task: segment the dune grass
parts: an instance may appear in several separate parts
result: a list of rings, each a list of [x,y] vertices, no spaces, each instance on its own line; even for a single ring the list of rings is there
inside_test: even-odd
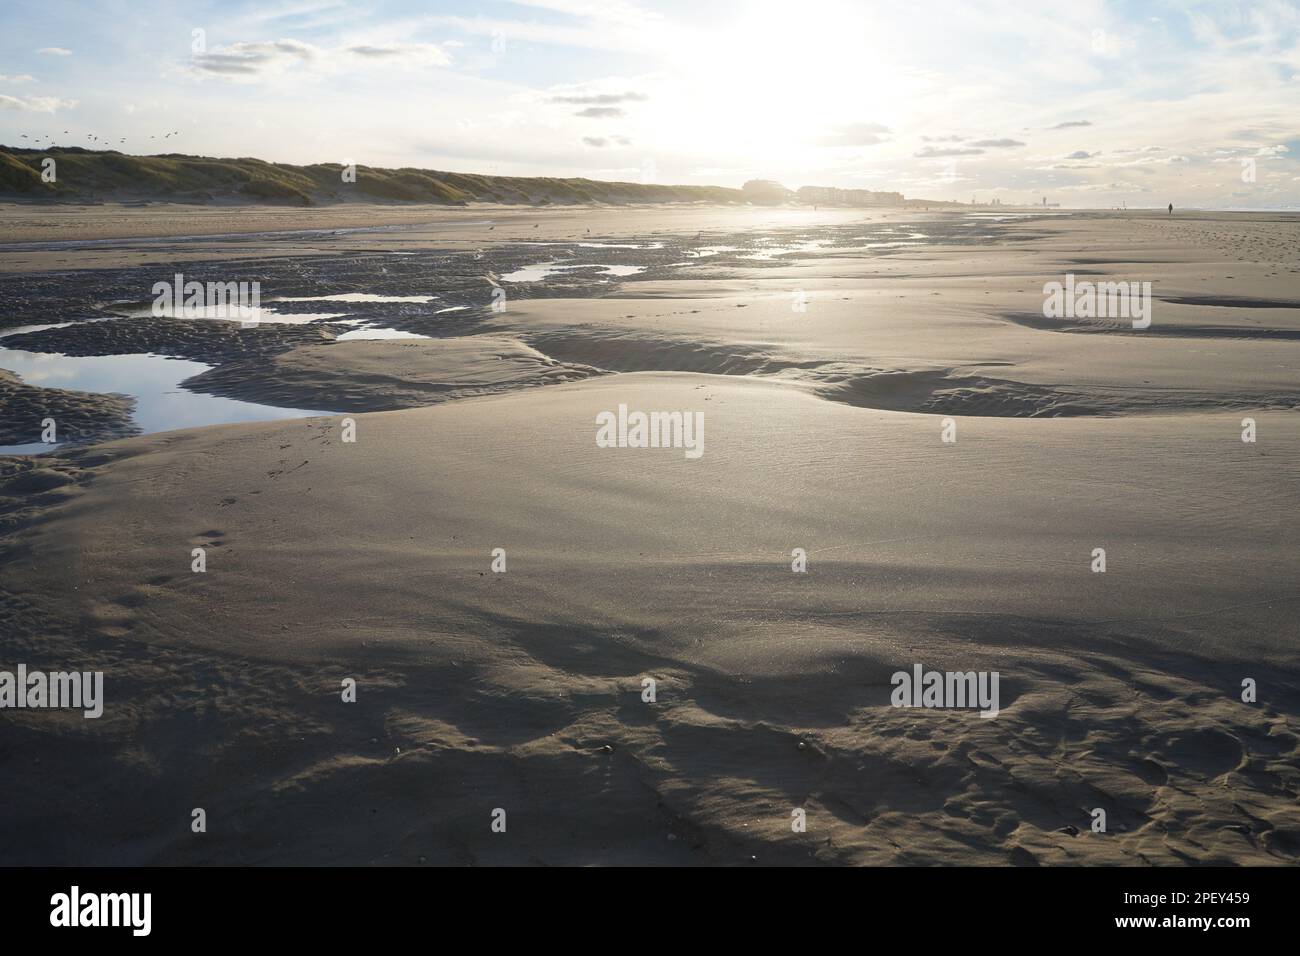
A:
[[[215,158],[177,154],[137,156],[72,147],[55,147],[45,150],[0,146],[0,195],[17,198],[85,201],[139,198],[199,202],[221,199],[292,205],[312,205],[351,200],[459,205],[471,202],[534,204],[568,204],[702,201],[726,203],[743,201],[741,191],[724,187],[607,182],[581,178],[513,177],[457,173],[405,167],[397,169],[356,166],[355,182],[345,182],[341,164],[292,165],[251,158]],[[42,181],[43,159],[55,160],[56,182]]]

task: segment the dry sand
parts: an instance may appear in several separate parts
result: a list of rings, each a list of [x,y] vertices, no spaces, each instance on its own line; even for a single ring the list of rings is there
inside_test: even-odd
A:
[[[0,656],[5,664],[104,670],[107,705],[99,721],[48,711],[4,711],[2,762],[10,784],[0,860],[13,863],[485,863],[1294,864],[1300,857],[1300,673],[1295,502],[1300,443],[1295,220],[1218,216],[1183,221],[1094,215],[1005,224],[987,244],[875,256],[799,254],[780,266],[627,283],[607,298],[513,300],[482,339],[311,344],[257,358],[259,388],[299,405],[328,387],[359,407],[433,406],[355,415],[356,442],[344,442],[341,417],[200,429],[137,438],[0,465]],[[1155,282],[1155,323],[1146,333],[1103,323],[1042,325],[1042,282],[1084,272]],[[1002,713],[892,708],[890,674],[919,664],[941,670],[998,670]],[[596,415],[618,408],[703,411],[705,451],[597,448]],[[627,235],[645,236],[679,211],[623,213]],[[190,833],[191,808],[207,809],[208,833]],[[190,572],[192,548],[207,549],[207,573]],[[237,390],[240,377],[226,364],[210,376]],[[340,681],[357,679],[357,703],[340,702]],[[791,573],[792,549],[808,551],[808,573]],[[493,809],[508,811],[507,833],[490,832]],[[807,833],[791,832],[792,809],[807,810]],[[1256,419],[1258,441],[1241,441],[1242,417]],[[1241,702],[1244,678],[1258,682],[1258,703]],[[1089,832],[1095,808],[1106,810],[1108,832]],[[492,573],[493,548],[506,549],[507,573]],[[1107,573],[1089,570],[1097,547],[1107,549]],[[940,441],[943,417],[954,418],[957,442]],[[644,678],[657,681],[657,701],[642,701]]]

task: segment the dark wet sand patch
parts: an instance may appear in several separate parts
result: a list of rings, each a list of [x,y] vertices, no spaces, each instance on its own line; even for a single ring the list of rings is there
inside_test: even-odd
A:
[[[1122,320],[1111,322],[1104,320],[1062,319],[1048,318],[1036,312],[1002,313],[1001,319],[1035,330],[1067,333],[1145,336],[1158,336],[1176,338],[1271,340],[1282,341],[1300,341],[1300,329],[1263,328],[1256,326],[1206,326],[1181,323],[1173,326],[1155,321],[1146,329],[1134,329],[1130,322]]]
[[[192,391],[266,404],[296,407],[326,407],[339,412],[381,411],[423,406],[463,398],[500,393],[513,389],[582,380],[600,372],[588,366],[557,361],[505,336],[484,335],[448,339],[347,341],[326,345],[311,345],[239,361],[233,361],[183,381],[182,386]]]
[[[1202,295],[1183,295],[1181,296],[1161,296],[1159,300],[1173,304],[1234,308],[1267,309],[1300,309],[1300,300],[1272,299],[1244,296]]]
[[[0,338],[0,347],[78,357],[136,354],[151,354],[218,365],[233,358],[270,354],[305,345],[329,342],[347,330],[348,326],[320,324],[296,325],[263,322],[245,329],[239,322],[220,320],[192,320],[162,317],[139,317],[80,323],[60,328],[11,335]]]

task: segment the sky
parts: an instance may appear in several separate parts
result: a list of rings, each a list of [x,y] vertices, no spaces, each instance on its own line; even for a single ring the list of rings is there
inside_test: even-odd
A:
[[[476,0],[265,0],[84,2],[6,0],[0,8],[0,144],[105,146],[131,153],[175,152],[299,163],[336,162],[516,175],[579,176],[610,180],[738,186],[748,179],[898,191],[911,198],[1059,203],[1065,206],[1300,207],[1300,2],[1144,2],[981,0],[784,0]]]

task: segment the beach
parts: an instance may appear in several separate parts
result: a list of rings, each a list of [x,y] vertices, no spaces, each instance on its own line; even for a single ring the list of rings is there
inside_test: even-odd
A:
[[[0,207],[0,443],[40,451],[45,416],[73,440],[44,453],[0,457],[0,662],[104,674],[104,714],[7,709],[1,752],[11,796],[0,828],[0,858],[10,864],[1294,865],[1300,859],[1300,646],[1294,484],[1300,466],[1300,224],[1294,215],[1146,211],[1008,212],[727,207],[361,209],[105,207],[90,218]],[[150,312],[150,287],[173,276],[259,282],[266,315],[254,326]],[[895,706],[899,673],[999,675],[998,708]],[[597,433],[602,415],[681,413],[700,451],[669,439],[610,446]],[[1080,284],[1122,283],[1136,317],[1078,309]],[[1046,287],[1069,282],[1072,315],[1047,315]]]

